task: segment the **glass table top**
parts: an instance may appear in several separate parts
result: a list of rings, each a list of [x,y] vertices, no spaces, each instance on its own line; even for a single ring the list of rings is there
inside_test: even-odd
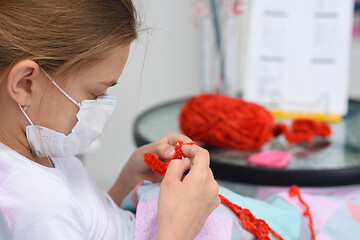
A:
[[[273,169],[257,166],[248,162],[247,160],[250,154],[255,152],[244,152],[214,147],[203,146],[209,150],[211,157],[211,162],[214,163],[231,166],[243,170],[260,169],[262,173],[268,171],[283,172],[300,171],[310,173],[311,171],[318,170],[323,172],[327,170],[334,171],[349,169],[358,171],[359,176],[355,180],[360,182],[360,102],[354,101],[349,101],[349,114],[344,117],[342,121],[337,123],[331,123],[331,127],[333,132],[332,136],[326,139],[322,138],[315,139],[313,143],[291,144],[287,143],[284,137],[273,138],[262,150],[287,150],[291,155],[291,159],[287,167],[280,169]],[[156,106],[143,113],[138,117],[134,126],[134,133],[136,142],[139,145],[155,141],[170,132],[180,132],[178,124],[178,117],[182,106],[186,99],[181,99]],[[290,120],[277,119],[277,121],[290,123]],[[229,169],[225,171],[233,171]]]

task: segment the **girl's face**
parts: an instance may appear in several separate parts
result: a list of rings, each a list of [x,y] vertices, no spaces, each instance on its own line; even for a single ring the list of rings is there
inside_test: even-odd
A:
[[[130,44],[119,47],[110,52],[105,58],[95,62],[70,75],[65,79],[53,79],[64,91],[78,103],[84,100],[90,99],[94,99],[99,96],[106,94],[109,87],[111,87],[115,85],[123,70],[129,55]],[[41,72],[43,81],[35,86],[38,86],[33,89],[33,98],[27,112],[28,115],[35,125],[43,126],[65,134],[69,134],[76,123],[78,121],[76,115],[80,108],[72,102],[52,84],[50,84],[45,74]]]

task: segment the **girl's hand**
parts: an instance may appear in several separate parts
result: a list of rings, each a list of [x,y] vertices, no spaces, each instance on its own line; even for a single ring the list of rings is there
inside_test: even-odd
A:
[[[197,236],[211,212],[220,205],[220,199],[218,195],[218,186],[209,167],[209,153],[203,148],[193,145],[183,145],[182,150],[187,158],[180,160],[173,160],[169,165],[165,176],[161,184],[158,206],[158,220],[159,226],[157,239],[193,239]],[[184,177],[184,174],[190,168],[190,172]]]
[[[145,164],[144,159],[144,154],[149,152],[154,153],[163,161],[167,161],[174,155],[175,151],[174,146],[177,140],[180,140],[185,143],[192,142],[191,139],[183,135],[176,133],[171,133],[166,135],[159,140],[153,143],[148,144],[141,147],[134,151],[129,160],[127,164],[129,169],[134,175],[137,183],[143,180],[148,180],[154,183],[159,182],[163,179],[163,177],[155,173]]]
[[[117,205],[120,206],[123,200],[132,189],[140,182],[144,180],[148,180],[154,182],[160,182],[163,178],[162,176],[158,175],[151,170],[151,168],[146,165],[144,161],[144,154],[150,152],[157,154],[159,158],[165,161],[169,160],[173,156],[175,152],[174,146],[177,140],[180,140],[185,143],[191,142],[191,139],[183,135],[177,133],[173,133],[165,136],[156,142],[145,145],[137,149],[131,156],[129,160],[123,168],[119,176],[113,185],[109,190],[108,193],[112,198]]]

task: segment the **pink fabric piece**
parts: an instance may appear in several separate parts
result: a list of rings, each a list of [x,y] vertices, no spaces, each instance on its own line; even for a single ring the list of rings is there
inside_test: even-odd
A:
[[[322,233],[320,233],[316,236],[316,240],[333,240],[333,239]]]
[[[326,197],[309,195],[302,192],[301,195],[303,200],[309,205],[310,209],[310,213],[312,216],[314,229],[317,231],[321,231],[327,222],[330,218],[338,209],[345,201],[339,200],[333,200]],[[282,198],[289,203],[294,207],[301,213],[305,212],[305,207],[301,204],[297,197],[290,197],[287,192],[277,194]],[[307,216],[304,220],[308,222]]]
[[[289,188],[290,187],[281,187],[263,186],[259,186],[257,190],[257,192],[255,198],[259,200],[265,201],[268,198],[282,192],[287,192]],[[302,192],[302,187],[301,190]]]
[[[249,157],[249,162],[253,163],[257,165],[270,167],[277,168],[282,168],[286,167],[291,158],[291,156],[288,152],[284,151],[279,151],[275,150],[273,151],[267,151],[259,153],[253,154]]]
[[[153,200],[139,203],[137,208],[136,217],[134,240],[155,240],[157,235],[158,224],[157,217],[157,200]],[[199,234],[194,240],[230,240],[232,231],[232,225],[233,220],[231,216],[225,216],[221,214],[213,212],[208,218]]]
[[[360,194],[360,186],[356,185],[352,186],[332,187],[314,188],[316,187],[301,187],[301,191],[302,193],[318,195],[323,195],[328,197],[331,196],[342,198],[345,200],[349,200],[353,197],[359,194]],[[290,187],[283,187],[263,186],[259,186],[255,198],[261,200],[265,200],[268,198],[281,192],[287,192],[289,188]]]
[[[135,227],[134,240],[156,240],[158,226],[157,213],[157,200],[153,200],[151,201],[147,201],[138,203],[137,207]]]
[[[196,240],[230,240],[231,238],[233,217],[227,216],[217,213],[212,213],[208,218],[199,234],[195,239]]]
[[[352,217],[356,222],[360,223],[360,205],[350,202],[347,202],[347,206],[350,213]]]

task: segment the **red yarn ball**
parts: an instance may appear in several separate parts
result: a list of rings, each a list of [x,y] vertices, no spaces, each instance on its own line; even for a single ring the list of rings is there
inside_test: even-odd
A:
[[[273,136],[278,136],[283,133],[288,142],[293,143],[298,143],[304,141],[312,141],[315,136],[327,137],[331,135],[331,131],[330,126],[326,123],[304,118],[294,120],[291,128],[283,124],[275,124],[272,114],[263,107],[257,104],[245,101],[241,99],[217,94],[203,94],[203,95],[192,97],[185,103],[179,116],[180,130],[194,140],[207,144],[220,147],[244,151],[252,151],[261,149],[264,144],[271,140]]]
[[[227,96],[215,94],[203,94],[203,95],[192,97],[186,102],[179,117],[180,127],[181,131],[194,140],[202,142],[211,145],[227,148],[246,151],[251,150],[258,150],[273,137],[274,121],[272,114],[263,107],[254,103],[248,102],[238,98],[232,98]]]

